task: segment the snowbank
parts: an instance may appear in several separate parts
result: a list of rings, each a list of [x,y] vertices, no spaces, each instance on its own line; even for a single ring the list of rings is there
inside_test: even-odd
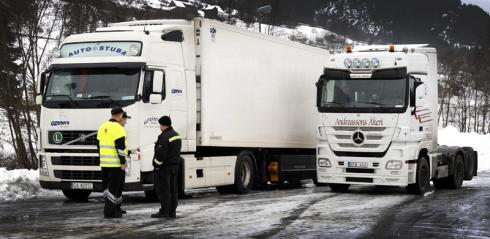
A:
[[[460,133],[457,128],[451,126],[447,126],[449,127],[439,129],[438,137],[438,141],[440,145],[456,146],[470,146],[478,152],[478,172],[490,172],[490,135],[483,135],[475,133]]]
[[[39,182],[39,174],[38,170],[28,170],[24,169],[16,170],[6,170],[6,168],[0,168],[0,201],[13,201],[25,199],[34,198],[41,195],[45,196],[46,195],[55,194],[57,193],[47,190],[41,189]]]

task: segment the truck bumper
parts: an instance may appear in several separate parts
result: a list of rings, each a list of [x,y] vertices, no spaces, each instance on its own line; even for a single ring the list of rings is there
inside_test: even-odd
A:
[[[400,186],[403,187],[415,182],[416,164],[411,162],[414,147],[408,147],[392,144],[384,157],[343,157],[335,155],[330,149],[328,145],[319,145],[317,159],[328,159],[330,163],[330,167],[321,167],[317,166],[317,179],[319,183],[353,184],[362,185]],[[401,168],[397,169],[386,169],[387,161],[396,161],[401,162]],[[356,164],[360,163],[364,167],[349,167],[349,163]]]
[[[41,188],[48,189],[67,190],[71,189],[71,183],[73,182],[68,182],[62,181],[64,182],[44,181],[40,181]],[[151,190],[152,188],[153,187],[144,186],[140,183],[139,182],[135,183],[125,183],[124,187],[124,191],[138,191]],[[93,185],[93,191],[96,192],[103,192],[102,183],[98,182],[94,182]]]

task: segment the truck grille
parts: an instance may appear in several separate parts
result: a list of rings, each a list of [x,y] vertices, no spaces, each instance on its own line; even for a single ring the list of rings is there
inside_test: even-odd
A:
[[[363,127],[341,126],[322,126],[319,132],[325,132],[330,146],[334,152],[349,152],[372,153],[381,153],[387,150],[391,141],[395,131],[395,127]],[[360,139],[358,133],[362,135]],[[354,136],[356,136],[356,141],[354,140]]]
[[[52,164],[55,165],[68,165],[87,166],[99,166],[99,157],[89,156],[61,156],[59,157],[51,157]]]
[[[65,170],[54,170],[54,176],[57,178],[63,179],[78,180],[102,180],[102,175],[101,171],[85,171]]]
[[[62,130],[58,131],[48,131],[48,140],[49,144],[60,145],[97,145],[97,131],[65,131]]]

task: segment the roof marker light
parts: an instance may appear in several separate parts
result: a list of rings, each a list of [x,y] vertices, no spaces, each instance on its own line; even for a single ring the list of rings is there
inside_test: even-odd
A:
[[[362,59],[362,65],[364,68],[368,68],[370,65],[370,60],[366,58]]]
[[[346,52],[348,53],[352,53],[352,48],[354,48],[350,45],[346,46]]]
[[[345,67],[350,68],[352,65],[352,60],[348,58],[344,60],[344,63]]]
[[[395,52],[395,45],[391,44],[390,46],[389,44],[389,52]]]
[[[357,68],[359,68],[361,65],[361,60],[357,58],[356,57],[353,61],[353,66]]]

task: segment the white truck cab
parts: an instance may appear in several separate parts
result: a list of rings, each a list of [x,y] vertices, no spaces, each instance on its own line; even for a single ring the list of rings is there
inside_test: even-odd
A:
[[[437,187],[461,187],[463,179],[469,180],[476,174],[477,156],[471,148],[439,147],[437,143],[438,115],[438,82],[436,49],[422,44],[418,45],[386,45],[348,47],[346,53],[332,55],[324,69],[324,73],[317,83],[317,108],[321,115],[321,121],[318,127],[317,168],[318,182],[328,184],[334,190],[343,191],[348,189],[351,184],[368,185],[383,185],[407,187],[408,191],[414,193],[425,193],[429,188],[431,179]]]

